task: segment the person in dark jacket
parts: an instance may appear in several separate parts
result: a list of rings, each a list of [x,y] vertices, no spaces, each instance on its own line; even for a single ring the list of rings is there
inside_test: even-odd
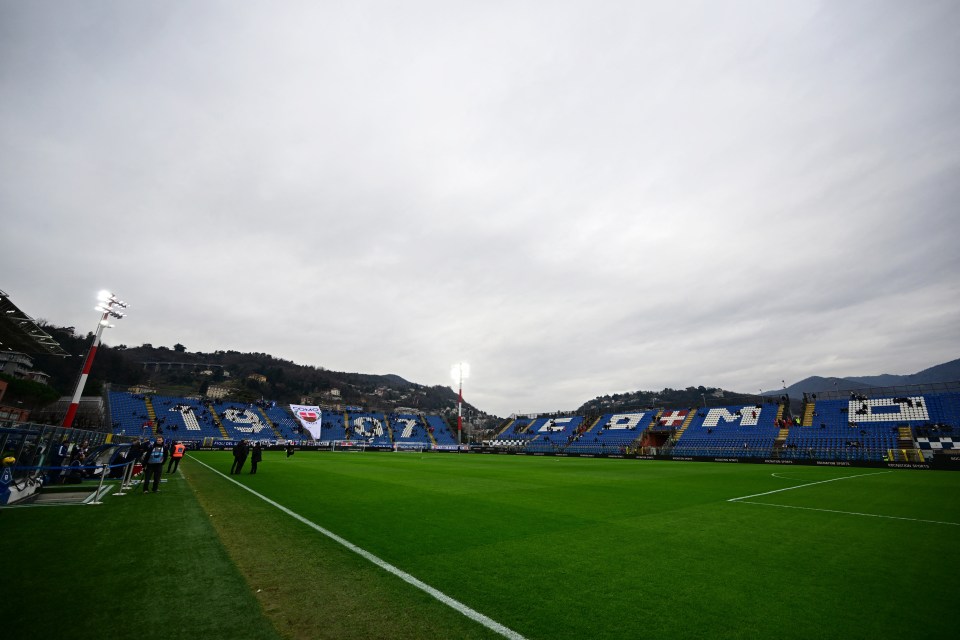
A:
[[[261,444],[258,440],[258,442],[254,443],[251,453],[251,469],[250,474],[257,474],[257,469],[258,463],[260,463],[262,459],[262,451]]]
[[[235,446],[233,450],[234,460],[230,473],[233,474],[240,474],[243,466],[249,453],[249,446],[245,439],[241,439]]]
[[[143,456],[143,463],[145,469],[143,483],[143,493],[147,492],[151,477],[153,478],[152,492],[159,492],[159,485],[163,471],[163,466],[167,453],[162,436],[158,436],[153,444],[148,446]]]
[[[126,461],[135,464],[141,461],[145,445],[139,437],[137,440],[133,441],[126,453]],[[132,479],[132,472],[131,477]]]

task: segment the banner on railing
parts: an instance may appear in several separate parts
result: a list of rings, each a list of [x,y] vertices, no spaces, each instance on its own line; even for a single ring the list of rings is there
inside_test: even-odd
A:
[[[311,437],[315,440],[321,440],[321,430],[322,414],[321,409],[317,406],[311,406],[295,405],[291,404],[290,406],[293,413],[300,422],[303,428],[310,433]]]

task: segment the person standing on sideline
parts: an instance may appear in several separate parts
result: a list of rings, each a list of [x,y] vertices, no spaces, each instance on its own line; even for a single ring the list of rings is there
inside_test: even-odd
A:
[[[292,441],[288,441],[287,445],[286,446],[286,454],[287,458],[291,457],[294,453],[295,451],[294,444]]]
[[[249,448],[245,439],[241,439],[237,444],[234,450],[234,464],[231,470],[231,474],[240,474],[249,452]]]
[[[258,463],[260,463],[262,459],[262,451],[261,444],[258,440],[253,446],[251,453],[251,469],[250,474],[256,474],[257,470]]]
[[[163,472],[163,466],[166,456],[166,451],[162,436],[157,436],[155,442],[151,445],[147,447],[143,460],[145,469],[143,483],[143,493],[147,492],[151,477],[153,478],[152,492],[158,492],[160,480]]]
[[[231,467],[229,474],[235,474],[237,466],[239,457],[239,453],[241,445],[241,441],[236,441],[232,448],[233,461]]]
[[[167,467],[167,473],[176,472],[180,462],[184,454],[186,447],[181,441],[175,441],[172,447],[170,460]]]

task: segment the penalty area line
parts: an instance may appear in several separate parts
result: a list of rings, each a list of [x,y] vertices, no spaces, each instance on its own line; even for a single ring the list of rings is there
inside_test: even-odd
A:
[[[188,456],[193,460],[213,472],[316,531],[411,585],[419,589],[468,618],[510,640],[527,640],[522,635],[464,604],[371,553],[313,522],[282,505],[250,488],[194,457]]]
[[[754,502],[740,499],[739,503],[775,507],[816,511],[840,514],[898,520],[925,523],[929,523],[953,526],[960,526],[960,523],[903,517],[847,511],[829,509],[777,504],[772,503]]]
[[[835,478],[782,488],[761,493],[744,496],[728,499],[727,502],[735,502],[744,501],[748,499],[782,492],[821,484],[843,480],[863,477],[875,475],[891,473],[891,471],[883,471],[881,472],[860,474]]]

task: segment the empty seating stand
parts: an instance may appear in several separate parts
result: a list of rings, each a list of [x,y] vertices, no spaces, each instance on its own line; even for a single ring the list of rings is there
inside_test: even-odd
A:
[[[781,458],[800,459],[883,461],[890,450],[898,448],[898,429],[902,426],[912,427],[929,424],[931,419],[927,398],[923,395],[870,398],[859,396],[838,400],[819,400],[815,402],[811,427],[791,427],[780,454]]]
[[[428,448],[431,443],[425,421],[420,416],[413,414],[390,414],[389,419],[393,435],[393,441],[398,448],[410,447],[421,448]]]
[[[543,417],[535,419],[527,428],[527,434],[532,435],[532,439],[526,441],[526,450],[534,452],[556,452],[563,451],[574,437],[583,422],[584,418],[580,416],[567,416],[563,417]]]
[[[387,428],[384,414],[380,413],[358,412],[350,412],[348,429],[350,433],[350,440],[360,443],[364,443],[368,446],[387,448],[392,446],[391,436]]]
[[[285,410],[279,406],[274,405],[263,408],[264,415],[273,423],[281,438],[294,441],[310,439],[310,434],[302,432],[302,428],[298,420],[292,416],[288,410]]]
[[[437,445],[444,446],[453,446],[458,444],[457,435],[447,424],[442,417],[435,415],[427,415],[426,419],[428,430],[432,429],[431,433]]]
[[[253,404],[229,402],[217,402],[212,406],[230,439],[263,440],[269,440],[276,439],[277,434],[264,417],[259,407]]]
[[[181,397],[157,395],[151,395],[151,402],[156,413],[158,423],[169,437],[180,440],[200,440],[207,437],[222,438],[223,436],[208,408],[197,400]]]
[[[779,433],[776,423],[778,405],[763,404],[759,405],[739,405],[698,409],[692,420],[680,436],[672,450],[673,456],[701,456],[746,458],[770,456]]]
[[[150,420],[146,403],[143,395],[111,390],[108,395],[108,400],[112,425],[112,430],[115,434],[138,437],[152,434],[152,429],[146,425]]]
[[[624,453],[641,436],[652,420],[656,412],[652,411],[640,412],[614,413],[602,415],[592,427],[581,431],[567,445],[565,449],[569,453],[605,454]]]

